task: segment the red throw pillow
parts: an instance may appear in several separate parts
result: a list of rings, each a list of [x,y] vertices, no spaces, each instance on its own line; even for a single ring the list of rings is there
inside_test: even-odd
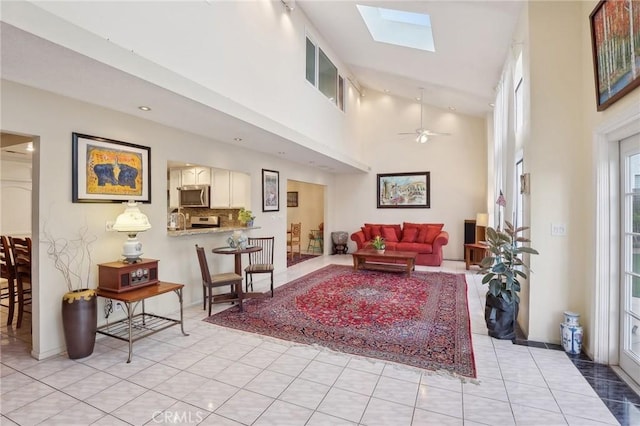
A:
[[[376,237],[374,236],[382,236],[381,226],[379,225],[372,225],[370,226],[371,232],[371,237],[374,238]]]
[[[415,242],[418,235],[419,229],[416,227],[410,226],[411,227],[406,227],[403,229],[402,240],[400,241],[410,243]]]
[[[427,225],[426,226],[426,230],[425,243],[432,244],[435,239],[441,231],[444,225],[442,224],[429,224]]]
[[[398,242],[396,231],[393,227],[382,227],[382,237],[388,242]]]
[[[361,227],[361,229],[363,232],[365,237],[365,241],[368,241],[372,239],[371,231],[370,227]]]
[[[418,243],[422,244],[426,243],[427,231],[427,226],[425,225],[421,225],[418,229],[418,235],[416,238],[415,242]]]

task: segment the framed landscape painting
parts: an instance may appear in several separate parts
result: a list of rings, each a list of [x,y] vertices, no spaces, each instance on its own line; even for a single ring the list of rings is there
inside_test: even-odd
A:
[[[377,208],[430,208],[430,172],[414,172],[412,173],[401,173],[377,174]]]
[[[274,211],[279,211],[279,172],[277,171],[262,169],[262,199],[263,203],[262,210],[263,212]]]
[[[596,7],[590,15],[591,36],[597,104],[597,110],[602,111],[640,85],[640,20],[640,1],[603,0],[598,3]]]
[[[150,148],[134,144],[73,132],[72,137],[72,202],[77,203],[86,202],[109,203],[119,203],[131,200],[144,203],[151,202]]]

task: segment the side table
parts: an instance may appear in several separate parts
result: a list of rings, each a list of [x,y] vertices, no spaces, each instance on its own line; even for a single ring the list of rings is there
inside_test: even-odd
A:
[[[471,265],[480,265],[482,261],[487,254],[487,246],[484,244],[474,243],[464,245],[465,251],[465,258],[466,270],[469,270]]]
[[[108,323],[98,328],[96,332],[105,335],[128,342],[129,350],[127,363],[131,363],[133,348],[133,342],[142,338],[179,324],[183,335],[189,336],[184,330],[183,313],[183,299],[182,290],[185,285],[165,282],[159,282],[158,284],[120,293],[113,292],[98,288],[96,292],[98,296],[123,302],[126,309],[127,317],[112,323]],[[173,291],[178,296],[180,311],[180,319],[178,320],[145,312],[145,299]],[[142,307],[142,312],[134,315],[134,311],[141,301]]]

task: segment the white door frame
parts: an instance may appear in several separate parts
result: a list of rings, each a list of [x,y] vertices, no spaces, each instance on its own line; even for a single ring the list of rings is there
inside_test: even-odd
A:
[[[617,365],[619,358],[619,317],[620,313],[619,268],[620,234],[618,207],[612,213],[611,206],[619,206],[620,201],[619,192],[619,141],[640,132],[640,109],[636,104],[619,114],[605,121],[594,130],[593,139],[594,164],[596,176],[595,235],[595,293],[592,324],[593,336],[593,361],[599,363]]]

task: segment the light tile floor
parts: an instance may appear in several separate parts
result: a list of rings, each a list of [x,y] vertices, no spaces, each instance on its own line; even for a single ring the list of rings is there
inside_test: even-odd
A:
[[[479,275],[467,273],[469,307],[479,384],[394,364],[332,352],[223,328],[201,321],[206,315],[199,304],[185,309],[185,328],[191,337],[185,337],[174,327],[135,343],[133,361],[126,365],[126,343],[107,337],[99,337],[94,354],[82,360],[70,360],[64,355],[37,362],[29,356],[29,322],[19,331],[5,325],[6,319],[2,317],[0,424],[5,425],[127,425],[181,424],[224,425],[398,425],[598,425],[619,423],[569,357],[561,351],[523,346],[488,338],[483,318],[484,292]],[[351,256],[322,256],[294,266],[276,275],[276,287],[330,263],[351,264]],[[464,263],[445,261],[441,268],[417,267],[422,270],[466,273]],[[267,291],[268,282],[256,282],[256,291]],[[629,424],[640,424],[640,418],[632,410]],[[216,305],[219,311],[227,305]]]

